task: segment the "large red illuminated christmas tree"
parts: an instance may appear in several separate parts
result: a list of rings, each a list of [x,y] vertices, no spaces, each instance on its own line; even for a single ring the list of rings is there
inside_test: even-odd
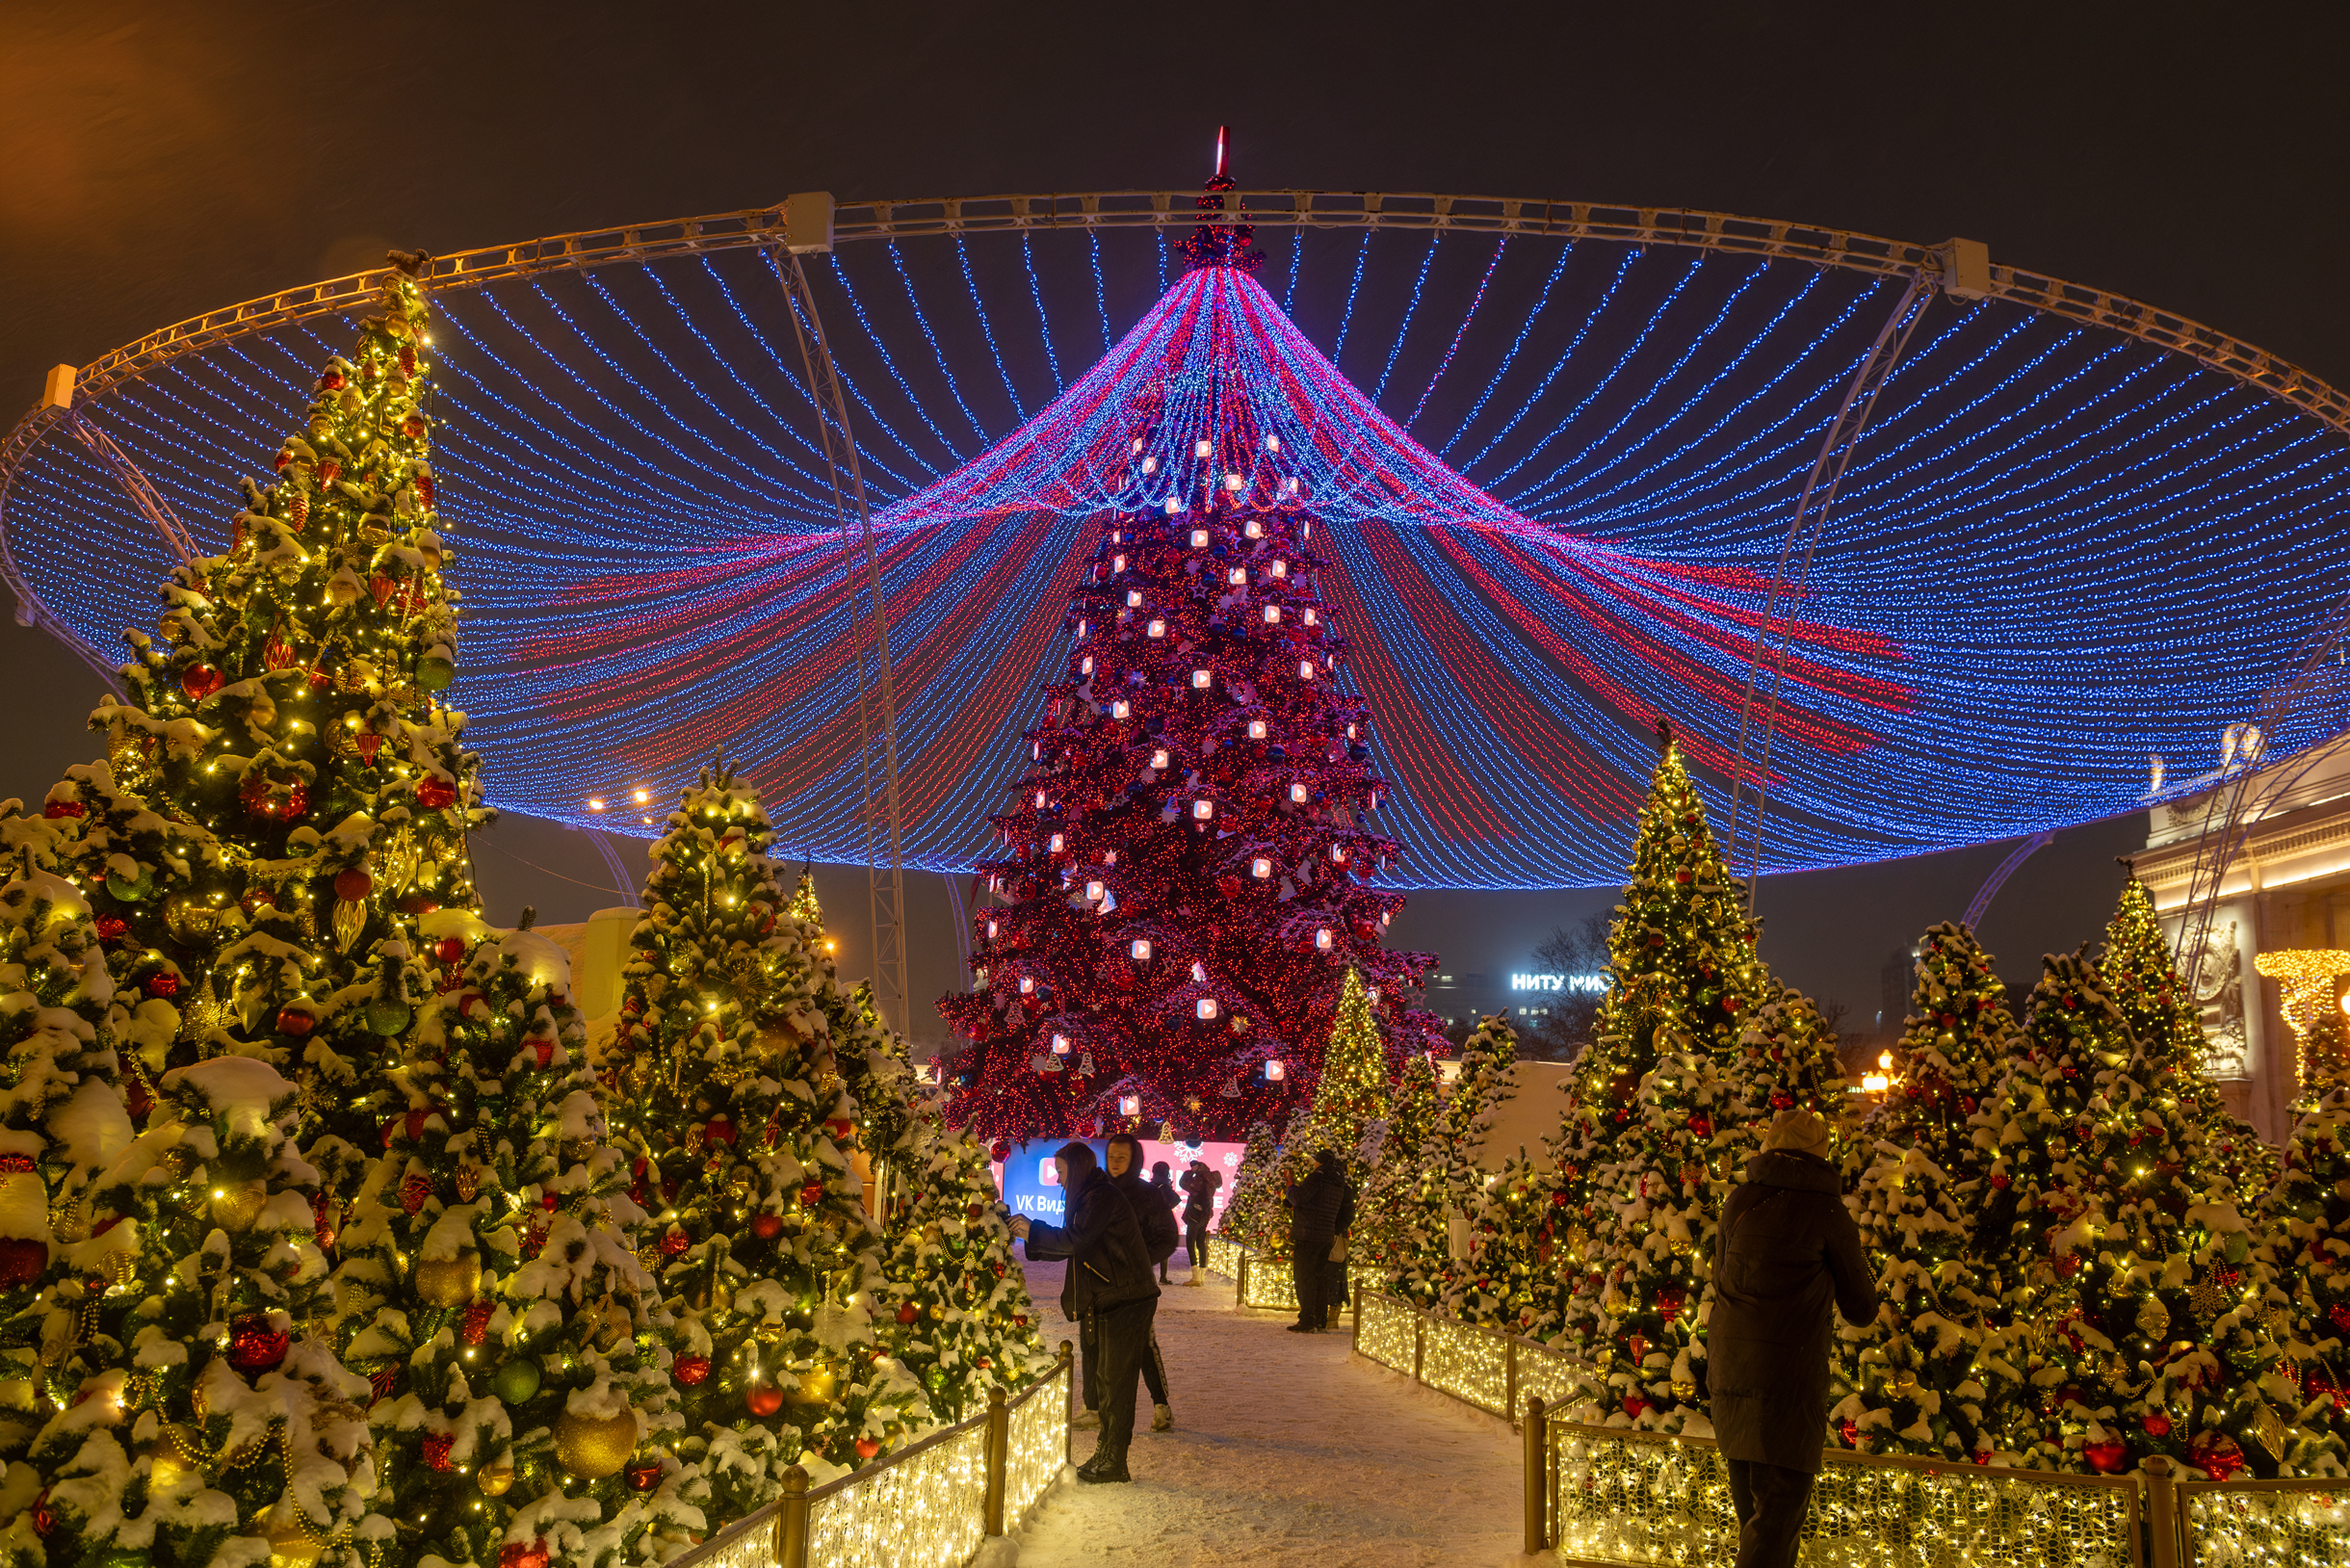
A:
[[[1233,1137],[1260,1118],[1280,1125],[1313,1091],[1347,969],[1362,973],[1391,1064],[1436,1034],[1438,1022],[1408,1004],[1430,956],[1385,951],[1379,935],[1403,899],[1367,884],[1397,850],[1370,822],[1386,786],[1374,774],[1364,705],[1340,685],[1346,645],[1322,599],[1313,505],[1291,456],[1317,433],[1243,385],[1236,323],[1209,308],[1169,345],[1163,373],[1125,411],[1129,472],[1103,478],[1115,502],[1069,611],[1067,667],[1031,739],[1032,766],[996,823],[1006,849],[979,872],[999,902],[974,913],[974,990],[939,1004],[966,1046],[953,1058],[953,1114],[986,1137],[1047,1135],[1169,1124],[1188,1136]],[[1191,269],[1253,268],[1249,224],[1205,222],[1185,248]],[[1201,205],[1215,211],[1232,181],[1219,170]]]

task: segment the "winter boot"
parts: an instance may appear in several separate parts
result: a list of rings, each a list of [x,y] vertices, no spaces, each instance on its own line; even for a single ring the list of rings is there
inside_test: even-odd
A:
[[[1097,1429],[1100,1424],[1099,1412],[1094,1409],[1088,1408],[1083,1410],[1070,1422],[1072,1430]]]
[[[1127,1466],[1125,1450],[1121,1450],[1113,1451],[1104,1450],[1085,1467],[1080,1467],[1079,1477],[1081,1483],[1090,1484],[1130,1482],[1132,1478]]]
[[[1344,1310],[1343,1306],[1333,1305],[1327,1308],[1325,1326],[1334,1328],[1339,1325]]]
[[[1162,1432],[1172,1429],[1173,1424],[1170,1406],[1162,1402],[1154,1404],[1154,1413],[1150,1430],[1154,1432]]]
[[[1111,1456],[1108,1444],[1100,1444],[1089,1457],[1078,1467],[1078,1473],[1081,1478],[1089,1479],[1099,1472]]]

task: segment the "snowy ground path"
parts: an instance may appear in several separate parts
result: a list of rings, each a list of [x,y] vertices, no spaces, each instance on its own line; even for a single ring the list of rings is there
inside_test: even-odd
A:
[[[1159,1308],[1158,1334],[1167,1365],[1175,1430],[1150,1433],[1146,1401],[1130,1452],[1131,1485],[1080,1486],[1067,1475],[1017,1538],[1019,1568],[1068,1568],[1106,1563],[1166,1568],[1415,1568],[1442,1563],[1473,1568],[1520,1562],[1522,1486],[1518,1442],[1504,1424],[1437,1396],[1351,1354],[1347,1333],[1297,1336],[1284,1331],[1289,1314],[1235,1311],[1232,1281],[1211,1273],[1199,1289],[1184,1288],[1180,1256]],[[1030,1288],[1048,1319],[1048,1343],[1075,1336],[1056,1307],[1063,1265],[1029,1267]],[[1091,1454],[1095,1433],[1072,1433],[1075,1461]]]

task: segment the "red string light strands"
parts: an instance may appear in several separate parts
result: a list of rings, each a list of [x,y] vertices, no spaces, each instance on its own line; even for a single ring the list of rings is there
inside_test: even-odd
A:
[[[1031,766],[994,823],[1005,848],[979,873],[999,902],[974,912],[974,990],[939,1004],[966,1047],[955,1056],[953,1113],[983,1137],[1080,1132],[1117,1123],[1228,1137],[1258,1119],[1283,1119],[1315,1085],[1347,969],[1358,970],[1388,1050],[1423,1049],[1438,1028],[1407,1001],[1430,958],[1383,950],[1378,938],[1401,899],[1368,884],[1397,854],[1395,842],[1370,825],[1387,786],[1371,772],[1368,716],[1340,679],[1347,647],[1323,602],[1310,501],[1295,483],[1294,433],[1237,394],[1240,344],[1219,327],[1183,339],[1161,391],[1126,409],[1124,464],[1170,482],[1160,508],[1110,511],[1069,609],[1066,667],[1029,739]]]
[[[2273,1185],[2278,1175],[2275,1154],[2250,1127],[2233,1117],[2205,1069],[2206,1042],[2198,1008],[2172,960],[2172,945],[2164,935],[2147,889],[2133,875],[2127,878],[2096,962],[2103,988],[2136,1040],[2205,1137],[2206,1161],[2234,1202],[2250,1210]]]
[[[855,1138],[860,1108],[846,1093],[824,992],[839,992],[819,925],[797,918],[770,850],[773,833],[757,790],[721,762],[684,792],[656,846],[623,988],[615,1117],[625,1141],[632,1198],[652,1215],[638,1237],[640,1261],[677,1308],[677,1323],[664,1331],[681,1420],[709,1474],[718,1516],[741,1517],[780,1493],[786,1468],[810,1454],[846,1469],[896,1448],[927,1412],[911,1375],[885,1351],[875,1292],[881,1280],[882,1240],[863,1205]]]
[[[132,1036],[152,1069],[230,1050],[278,1064],[310,1094],[304,1110],[359,1150],[372,1124],[375,1074],[432,986],[416,921],[431,909],[475,907],[463,839],[478,811],[474,758],[459,745],[464,718],[439,700],[455,677],[456,592],[444,585],[429,452],[430,316],[418,275],[424,258],[395,255],[374,313],[361,320],[351,354],[333,356],[315,381],[305,422],[283,440],[270,486],[248,480],[226,552],[173,568],[156,637],[131,631],[123,700],[101,703],[91,723],[108,734],[108,760],[71,772],[48,799],[84,827],[73,872],[110,930],[118,964],[175,1017],[149,1008]]]
[[[2344,1450],[2328,1406],[2292,1408],[2301,1387],[2283,1371],[2314,1355],[2269,1248],[2259,1244],[2236,1207],[2198,1167],[2201,1139],[2152,1055],[2128,1032],[2090,964],[2074,955],[2050,955],[2032,998],[2025,1051],[1977,1122],[1997,1146],[1983,1216],[1988,1273],[1998,1280],[2003,1326],[1991,1337],[1985,1366],[2014,1370],[2023,1387],[2004,1402],[1999,1461],[2073,1471],[2124,1472],[2159,1452],[2212,1476],[2339,1473]]]
[[[28,1510],[47,1561],[142,1561],[175,1568],[276,1556],[355,1568],[394,1531],[372,1503],[367,1381],[347,1370],[322,1330],[331,1316],[326,1264],[317,1242],[318,1175],[294,1147],[298,1090],[269,1063],[227,1056],[175,1070],[159,1080],[160,1124],[127,1146],[98,1178],[89,1212],[91,1238],[64,1253],[73,1271],[91,1273],[80,1312],[51,1312],[41,1329],[39,1359],[60,1372],[83,1357],[91,1372],[46,1401],[50,1422],[33,1438],[30,1461],[49,1484]]]
[[[631,1246],[645,1236],[645,1215],[627,1194],[628,1162],[605,1130],[563,950],[527,927],[435,938],[465,943],[457,985],[429,1002],[416,1024],[412,1058],[393,1082],[408,1101],[379,1136],[379,1152],[346,1230],[335,1283],[352,1364],[373,1386],[361,1385],[398,1560],[496,1561],[509,1542],[543,1543],[551,1565],[578,1568],[617,1560],[657,1560],[707,1527],[708,1483],[691,1455],[671,1376],[676,1322]]]
[[[889,1155],[889,1166],[903,1173],[907,1196],[892,1212],[884,1286],[875,1294],[883,1331],[897,1357],[923,1385],[933,1420],[952,1424],[985,1407],[991,1388],[1016,1394],[1054,1365],[1041,1338],[1041,1319],[1029,1294],[984,1147],[967,1133],[947,1124],[936,1102],[919,1107]]]
[[[1432,1178],[1432,1158],[1439,1109],[1437,1073],[1432,1060],[1426,1054],[1413,1054],[1406,1060],[1395,1085],[1392,1111],[1378,1141],[1377,1156],[1358,1204],[1352,1245],[1364,1266],[1392,1272],[1403,1256],[1416,1213],[1426,1203],[1426,1192],[1441,1190]]]
[[[1991,1372],[1980,1365],[1985,1323],[1998,1320],[1997,1284],[1979,1274],[1971,1241],[1990,1155],[1973,1142],[1973,1119],[2021,1044],[1989,955],[1964,926],[1946,923],[1929,928],[1919,945],[1912,1003],[1884,1102],[1843,1151],[1847,1191],[1883,1299],[1876,1320],[1840,1333],[1835,1350],[1831,1426],[1850,1449],[1983,1462],[1997,1450]]]

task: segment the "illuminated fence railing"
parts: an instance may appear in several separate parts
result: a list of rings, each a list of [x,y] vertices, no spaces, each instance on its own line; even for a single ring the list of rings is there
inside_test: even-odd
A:
[[[962,1568],[989,1537],[1001,1535],[1034,1506],[1061,1470],[1066,1456],[1071,1363],[1066,1344],[1055,1371],[1008,1401],[996,1393],[986,1412],[923,1439],[889,1459],[812,1489],[796,1465],[787,1472],[785,1495],[670,1561],[666,1568]]]
[[[1569,1354],[1532,1340],[1418,1310],[1393,1296],[1366,1289],[1358,1294],[1354,1347],[1357,1353],[1488,1413],[1511,1420],[1530,1394],[1551,1402],[1566,1396],[1576,1365]]]
[[[1264,1254],[1218,1236],[1210,1237],[1206,1267],[1236,1280],[1236,1306],[1246,1308],[1293,1311],[1297,1308],[1292,1259]],[[1365,1294],[1382,1283],[1375,1271],[1350,1267],[1347,1275],[1349,1301],[1359,1304]]]
[[[2224,1482],[2180,1481],[2169,1488],[2176,1500],[2164,1498],[2165,1487],[2156,1484],[2154,1509],[2157,1542],[2175,1531],[2180,1543],[2179,1568],[2339,1568],[2350,1565],[2350,1479]],[[2157,1546],[2157,1568],[2171,1568],[2171,1563],[2160,1558]],[[2163,1516],[2175,1513],[2175,1525]]]
[[[2140,1488],[2132,1477],[2062,1475],[1829,1451],[1815,1484],[1803,1533],[1802,1561],[1814,1568],[2143,1568],[2147,1546]],[[1738,1531],[1726,1468],[1712,1441],[1543,1420],[1528,1427],[1528,1550],[1555,1550],[1559,1562],[1628,1568],[1728,1561],[1736,1555]]]

